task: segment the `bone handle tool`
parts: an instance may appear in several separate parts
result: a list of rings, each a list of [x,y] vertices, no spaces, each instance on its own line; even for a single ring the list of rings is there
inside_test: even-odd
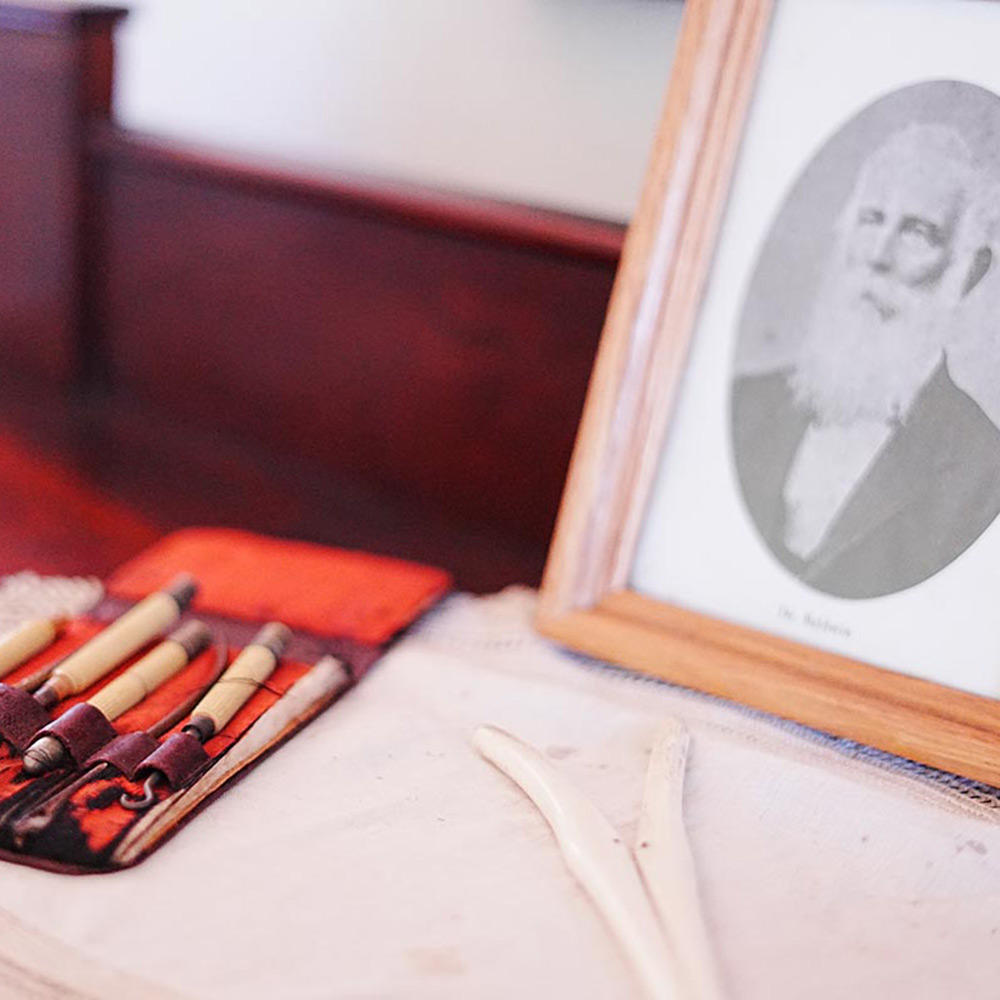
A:
[[[109,723],[139,703],[149,694],[176,674],[208,647],[211,641],[211,631],[204,623],[194,620],[183,624],[149,652],[89,699],[88,703],[102,713]],[[55,737],[46,735],[34,742],[24,754],[24,766],[27,773],[35,775],[62,765],[66,759],[66,749]]]
[[[597,907],[618,940],[649,1000],[679,1000],[681,995],[676,964],[633,857],[614,828],[580,789],[535,749],[500,728],[483,725],[475,731],[474,742],[479,753],[517,784],[542,814],[552,830],[567,866]]]
[[[225,727],[239,710],[272,674],[291,639],[291,631],[281,622],[272,622],[265,625],[235,659],[226,671],[194,708],[189,720],[178,733],[168,739],[164,746],[169,746],[172,741],[194,740],[203,745]],[[142,796],[136,798],[124,792],[119,801],[124,808],[140,812],[156,802],[156,789],[165,777],[161,770],[153,770],[144,783]]]
[[[183,729],[193,730],[203,743],[224,728],[246,701],[272,674],[291,638],[290,630],[281,622],[271,622],[264,626],[238,655],[219,680],[192,710],[191,720]]]
[[[4,676],[53,644],[66,625],[66,619],[61,617],[36,619],[26,622],[0,638],[0,677]]]
[[[164,589],[149,595],[60,663],[46,682],[34,695],[37,701],[47,708],[68,697],[78,694],[174,624],[190,603],[197,589],[197,582],[187,574],[175,579]]]

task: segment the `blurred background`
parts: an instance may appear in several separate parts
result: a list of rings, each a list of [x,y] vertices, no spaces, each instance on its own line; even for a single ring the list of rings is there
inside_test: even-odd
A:
[[[670,66],[682,5],[674,0],[288,0],[279,7],[259,0],[135,0],[120,30],[116,101],[118,120],[129,128],[313,168],[348,170],[626,222],[636,202]]]
[[[291,0],[280,7],[247,0],[138,0],[123,10],[49,0],[0,4],[0,569],[103,574],[168,530],[190,524],[220,524],[426,561],[451,569],[460,586],[480,591],[539,578],[627,223],[635,207],[663,98],[682,8],[675,0],[365,0]]]

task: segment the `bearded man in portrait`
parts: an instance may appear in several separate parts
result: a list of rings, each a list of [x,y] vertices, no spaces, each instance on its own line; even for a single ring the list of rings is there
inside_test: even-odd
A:
[[[948,365],[948,345],[960,333],[962,308],[995,265],[982,204],[987,181],[959,133],[944,125],[909,125],[891,134],[862,164],[849,199],[838,218],[832,250],[789,366],[736,379],[732,412],[735,465],[747,508],[763,540],[782,564],[804,582],[821,591],[846,598],[868,598],[895,592],[922,582],[959,556],[1000,512],[1000,432],[978,403],[954,382]]]

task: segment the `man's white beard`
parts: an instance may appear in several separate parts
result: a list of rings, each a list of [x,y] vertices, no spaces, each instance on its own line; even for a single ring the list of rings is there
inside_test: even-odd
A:
[[[889,422],[903,419],[942,350],[944,314],[934,295],[893,288],[891,301],[900,309],[892,318],[883,318],[875,306],[859,295],[866,286],[878,293],[870,281],[860,285],[844,271],[828,276],[814,304],[806,332],[798,348],[791,383],[797,402],[812,411],[821,424],[849,425],[863,419]]]

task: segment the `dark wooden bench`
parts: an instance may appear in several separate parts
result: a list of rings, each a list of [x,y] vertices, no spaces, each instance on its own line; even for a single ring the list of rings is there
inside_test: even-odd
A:
[[[59,504],[42,495],[33,520],[0,510],[0,566],[8,570],[38,551],[48,517],[63,540],[44,568],[101,572],[135,548],[143,536],[185,524],[220,523],[431,561],[452,569],[463,587],[480,590],[539,578],[622,240],[622,226],[360,178],[290,172],[167,144],[117,128],[113,121],[114,27],[123,13],[115,9],[0,4],[0,430],[12,452],[70,484]],[[26,494],[18,509],[32,508],[24,464],[5,463],[0,447],[0,486]],[[81,508],[104,503],[110,515],[98,530]]]

